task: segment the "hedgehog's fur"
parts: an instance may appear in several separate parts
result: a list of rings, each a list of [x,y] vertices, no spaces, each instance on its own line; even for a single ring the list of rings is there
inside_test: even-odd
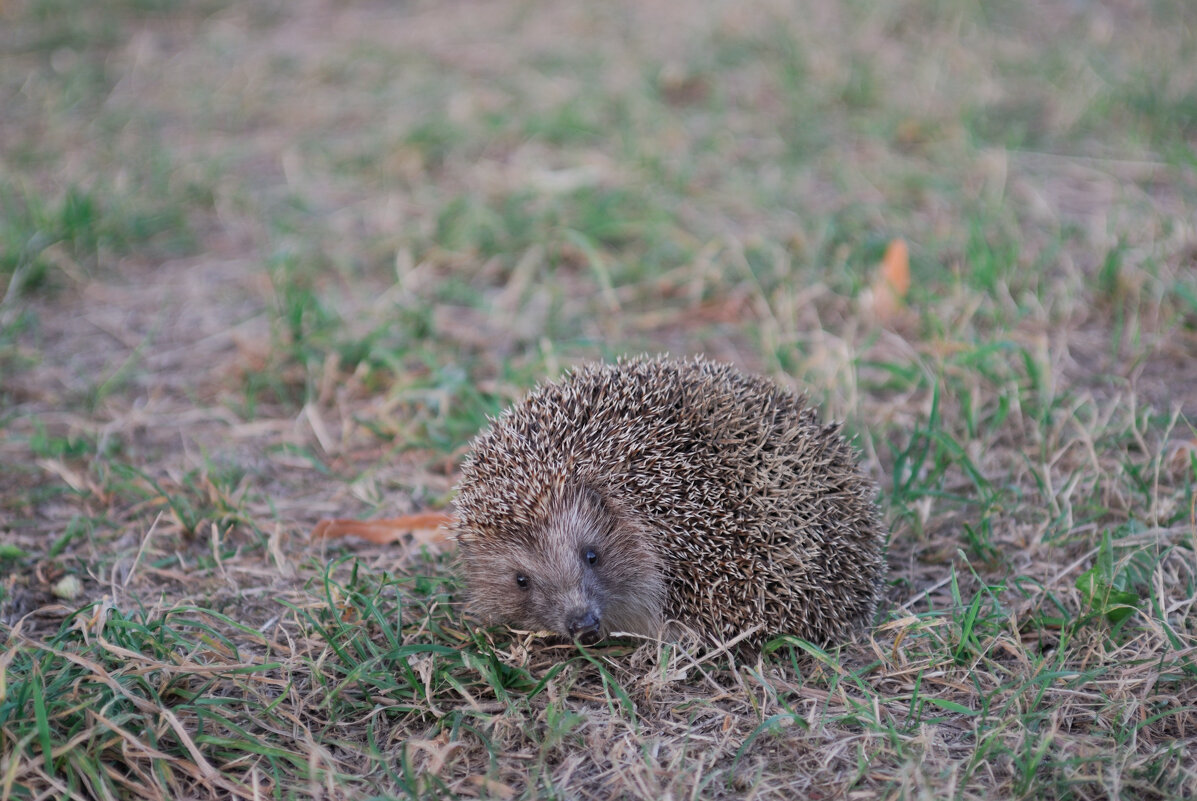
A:
[[[742,642],[755,646],[775,635],[792,634],[824,645],[840,642],[872,617],[884,571],[884,530],[873,502],[874,486],[855,468],[854,455],[835,425],[822,425],[803,399],[769,382],[701,358],[686,360],[641,357],[611,365],[588,365],[538,389],[499,417],[475,442],[458,484],[456,533],[472,609],[485,619],[592,641],[616,631],[671,637],[679,623],[714,644],[751,632]]]

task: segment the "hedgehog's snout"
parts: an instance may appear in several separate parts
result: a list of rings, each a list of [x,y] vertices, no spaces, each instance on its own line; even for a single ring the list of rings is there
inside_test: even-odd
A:
[[[584,645],[594,645],[601,637],[601,620],[599,614],[593,609],[582,608],[570,613],[567,617],[567,629],[571,637]]]

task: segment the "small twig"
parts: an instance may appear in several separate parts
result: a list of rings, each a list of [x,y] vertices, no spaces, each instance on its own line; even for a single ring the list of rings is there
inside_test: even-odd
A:
[[[918,593],[906,602],[898,607],[902,609],[907,609],[920,600],[948,584],[952,580],[952,576],[950,575],[940,581]]]

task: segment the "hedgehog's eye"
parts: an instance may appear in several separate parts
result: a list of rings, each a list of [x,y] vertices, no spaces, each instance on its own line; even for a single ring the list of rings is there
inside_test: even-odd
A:
[[[583,556],[588,565],[595,566],[598,562],[599,558],[597,553],[593,548],[589,548],[584,551]]]
[[[529,577],[521,574],[516,576],[516,582],[518,586],[521,590],[528,590],[530,585]]]

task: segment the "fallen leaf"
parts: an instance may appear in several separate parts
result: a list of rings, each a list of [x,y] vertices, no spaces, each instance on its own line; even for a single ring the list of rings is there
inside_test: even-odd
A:
[[[446,538],[444,528],[455,520],[452,515],[442,512],[425,512],[392,518],[364,521],[349,519],[323,519],[318,521],[311,534],[312,539],[330,539],[348,536],[355,536],[375,544],[387,544],[399,541],[407,534],[411,534],[416,541],[425,544],[443,543]]]
[[[893,320],[900,311],[911,284],[908,246],[903,238],[895,238],[889,243],[873,280],[862,298],[862,304],[883,324]]]
[[[883,257],[880,267],[880,276],[899,298],[904,298],[909,290],[911,283],[908,248],[907,244],[903,238],[896,238],[890,242]]]

